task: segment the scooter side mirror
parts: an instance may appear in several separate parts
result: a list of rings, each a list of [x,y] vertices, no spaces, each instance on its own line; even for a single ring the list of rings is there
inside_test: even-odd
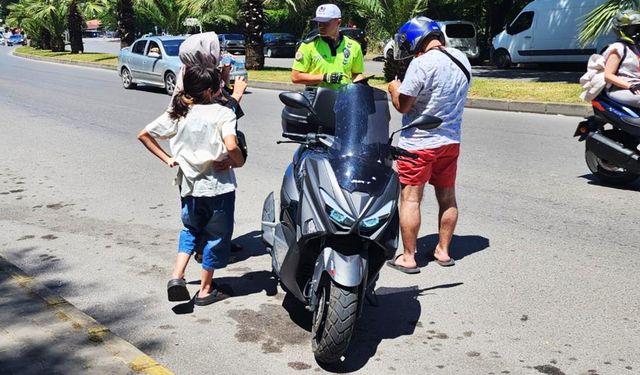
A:
[[[442,123],[442,119],[435,116],[427,115],[421,115],[409,124],[400,129],[401,131],[412,128],[417,128],[423,130],[428,130],[433,129],[437,127]]]
[[[312,105],[308,99],[302,94],[298,92],[281,92],[279,96],[280,101],[287,106],[300,109],[306,109],[315,115],[315,111]]]
[[[407,129],[416,128],[423,130],[428,130],[436,128],[442,123],[442,119],[435,116],[427,115],[421,115],[413,121],[407,125],[396,131],[391,134],[389,143],[391,144],[394,135],[397,133]]]

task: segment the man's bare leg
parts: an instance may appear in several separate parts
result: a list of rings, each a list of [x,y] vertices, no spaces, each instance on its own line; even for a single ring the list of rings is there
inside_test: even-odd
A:
[[[401,199],[399,211],[401,233],[404,250],[404,253],[396,259],[395,264],[409,268],[413,268],[417,267],[415,258],[417,243],[417,238],[421,222],[420,207],[424,189],[424,184],[416,186],[403,185],[401,193]]]
[[[436,187],[435,192],[439,207],[439,214],[438,218],[439,226],[439,241],[434,253],[434,257],[441,261],[447,261],[450,259],[449,252],[450,245],[457,222],[458,216],[458,209],[455,194],[455,187],[447,188],[440,188]]]

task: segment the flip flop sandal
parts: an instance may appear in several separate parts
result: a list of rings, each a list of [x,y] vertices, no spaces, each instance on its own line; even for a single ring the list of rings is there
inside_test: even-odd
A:
[[[168,300],[172,302],[183,301],[187,301],[191,299],[187,288],[185,279],[172,279],[168,282],[167,286]]]
[[[194,299],[194,304],[198,306],[205,306],[221,301],[230,297],[231,296],[222,292],[217,289],[213,289],[213,290],[207,297],[200,298],[197,293]]]
[[[455,265],[455,261],[454,259],[450,257],[447,261],[443,261],[439,260],[433,256],[434,259],[436,263],[443,267],[448,267],[453,266]]]
[[[397,264],[394,262],[402,255],[398,255],[394,260],[389,260],[386,262],[387,266],[388,266],[394,269],[407,274],[417,274],[421,272],[419,268],[416,267],[414,268],[405,267]]]

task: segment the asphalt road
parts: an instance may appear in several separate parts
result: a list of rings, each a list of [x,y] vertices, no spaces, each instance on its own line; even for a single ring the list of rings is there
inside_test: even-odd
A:
[[[0,51],[0,130],[0,153],[0,254],[178,374],[249,373],[276,374],[321,371],[311,355],[309,317],[280,290],[270,276],[270,261],[258,238],[263,197],[279,187],[282,172],[291,158],[292,145],[275,146],[281,132],[277,92],[255,89],[243,99],[247,116],[240,121],[251,145],[249,163],[237,172],[239,183],[234,237],[245,247],[229,267],[216,273],[217,282],[230,285],[237,296],[219,304],[193,310],[189,306],[167,303],[165,288],[173,263],[180,224],[178,193],[171,183],[174,172],[149,154],[135,138],[137,131],[161,113],[169,99],[158,90],[143,89],[124,91],[115,72],[29,61],[7,55],[8,48]],[[639,214],[638,183],[626,189],[602,186],[592,181],[583,159],[583,146],[571,137],[579,118],[470,110],[465,111],[463,145],[459,167],[458,192],[461,215],[451,253],[458,263],[452,268],[441,268],[426,257],[436,242],[436,204],[429,189],[424,202],[419,255],[423,273],[409,276],[384,267],[378,286],[380,307],[366,307],[342,370],[374,374],[633,374],[640,370]],[[195,263],[187,270],[192,292],[196,291],[199,269]],[[64,360],[81,360],[76,353],[68,353]],[[393,128],[398,128],[399,116],[393,115]]]
[[[507,79],[520,81],[539,82],[554,82],[577,83],[586,70],[586,66],[579,64],[565,64],[561,65],[547,65],[543,66],[535,65],[528,65],[506,69],[498,69],[494,67],[486,66],[474,66],[472,70],[473,76],[477,78],[500,79]],[[118,39],[86,38],[84,44],[86,52],[96,52],[118,54],[120,48]],[[293,63],[293,58],[265,58],[265,66],[290,69]],[[384,62],[367,60],[365,63],[365,72],[368,76],[372,74],[381,77],[383,73]]]

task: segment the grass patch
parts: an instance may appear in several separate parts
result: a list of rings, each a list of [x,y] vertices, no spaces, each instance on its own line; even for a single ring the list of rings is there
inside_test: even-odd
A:
[[[578,97],[582,90],[579,84],[538,82],[529,82],[501,79],[475,79],[468,95],[473,98],[483,98],[505,100],[564,103],[573,104],[586,104]],[[29,47],[18,47],[15,52],[38,56],[49,57],[55,59],[71,61],[90,62],[113,65],[117,65],[117,56],[104,53],[96,53],[72,54],[68,52],[54,52],[47,50],[40,50]],[[249,76],[250,81],[261,81],[290,83],[291,72],[289,68],[270,68],[259,71],[251,70]],[[380,76],[369,80],[372,86],[386,90],[387,84]]]
[[[69,52],[53,52],[49,50],[41,50],[30,47],[23,47],[25,46],[16,48],[16,52],[36,56],[47,57],[64,61],[70,61],[94,63],[106,64],[116,66],[117,64],[117,56],[112,54],[87,52],[82,54],[72,54]]]
[[[578,97],[582,90],[579,84],[536,82],[526,82],[502,79],[475,79],[468,95],[473,98],[484,98],[506,100],[543,102],[553,102],[575,104],[586,104]],[[265,70],[259,71],[249,71],[249,77],[250,81],[284,82],[289,84],[291,73],[290,69],[282,68],[266,68]],[[388,85],[382,78],[375,77],[369,81],[372,86],[385,90]]]
[[[499,79],[475,79],[469,92],[469,96],[475,98],[485,98],[506,100],[567,103],[572,104],[587,104],[578,97],[582,91],[580,84],[537,82],[527,82]]]
[[[276,82],[291,83],[291,69],[285,68],[273,68],[269,67],[261,71],[252,70],[248,71],[249,79],[251,81],[261,81]],[[388,84],[384,82],[383,78],[375,76],[377,77],[369,80],[370,85],[379,88],[386,90]]]

